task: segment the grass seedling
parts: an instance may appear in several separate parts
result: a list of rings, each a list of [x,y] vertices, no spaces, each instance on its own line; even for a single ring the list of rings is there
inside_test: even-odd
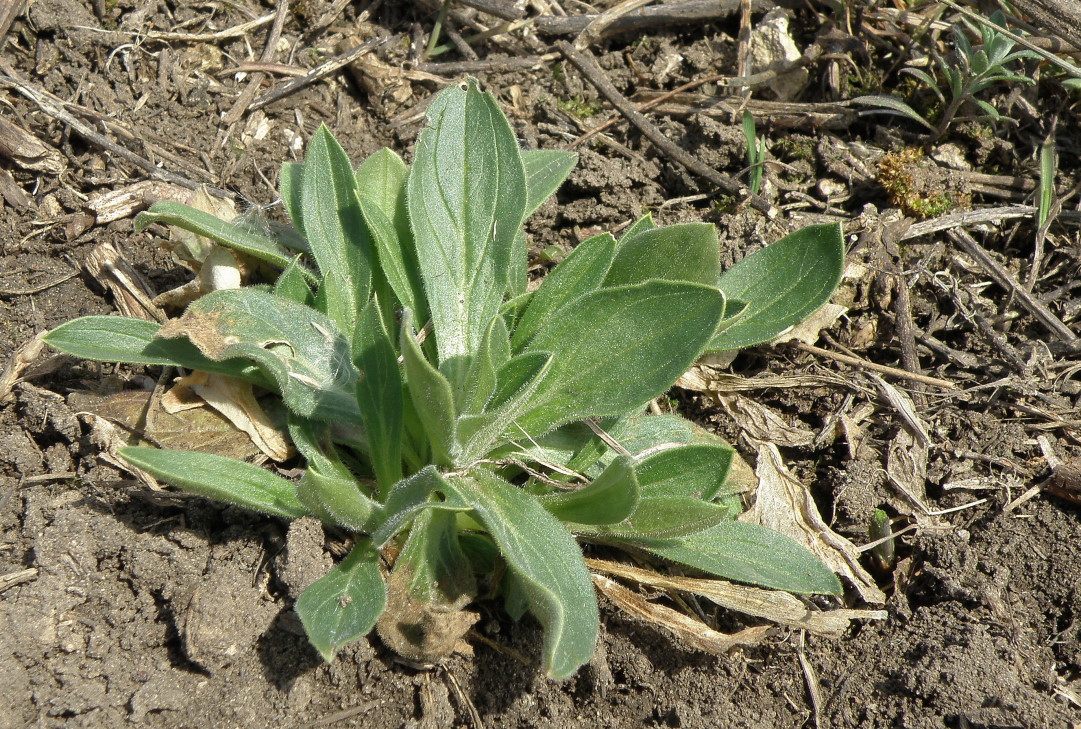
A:
[[[526,291],[528,242],[521,225],[571,172],[577,158],[567,151],[523,150],[494,98],[471,81],[444,90],[429,107],[411,167],[385,148],[355,167],[325,126],[316,131],[303,162],[284,164],[280,191],[292,229],[253,229],[171,202],[158,203],[136,220],[139,231],[156,222],[178,226],[280,270],[272,284],[213,291],[164,325],[120,317],[88,317],[63,324],[45,338],[49,345],[83,358],[185,368],[240,378],[276,395],[285,404],[291,440],[303,459],[304,473],[295,483],[253,464],[204,453],[134,446],[120,452],[128,462],[185,491],[286,519],[310,515],[350,532],[354,546],[343,560],[304,591],[295,606],[311,642],[329,662],[343,645],[377,628],[388,644],[412,659],[435,659],[433,644],[450,647],[469,625],[461,612],[477,595],[500,595],[513,618],[531,612],[544,626],[543,667],[552,678],[568,678],[593,655],[599,624],[597,603],[580,544],[594,542],[634,548],[716,576],[798,593],[839,593],[839,580],[806,549],[776,532],[738,521],[740,490],[726,479],[734,452],[725,441],[677,415],[644,412],[701,354],[765,342],[825,304],[839,281],[845,255],[839,225],[811,226],[763,248],[722,274],[716,230],[701,222],[657,228],[647,214],[618,237],[603,233],[582,242],[532,291]],[[381,559],[394,560],[385,579]]]
[[[875,95],[856,97],[853,102],[874,108],[864,113],[884,112],[904,116],[917,122],[927,129],[926,143],[933,143],[943,136],[966,104],[972,104],[981,112],[970,119],[997,121],[1003,116],[989,103],[976,95],[998,82],[1032,84],[1033,80],[1009,69],[1010,64],[1022,59],[1039,57],[1030,50],[1013,51],[1016,41],[983,22],[977,27],[966,18],[950,27],[955,49],[945,57],[932,48],[930,54],[941,77],[941,82],[922,68],[905,67],[900,72],[913,76],[936,95],[943,108],[934,124],[903,100],[891,96]],[[1005,21],[1002,12],[996,12],[990,19],[993,25],[1002,26]],[[969,32],[978,35],[982,42],[974,46],[969,39]]]
[[[759,194],[764,172],[765,146],[764,140],[759,139],[756,134],[756,129],[753,117],[749,111],[744,110],[742,120],[742,127],[746,142],[750,188],[753,194]]]

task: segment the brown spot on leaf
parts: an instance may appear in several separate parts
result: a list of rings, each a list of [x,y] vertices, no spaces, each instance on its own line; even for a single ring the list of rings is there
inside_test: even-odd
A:
[[[231,345],[236,343],[235,338],[223,336],[222,332],[228,328],[223,325],[221,312],[204,312],[188,310],[183,316],[169,321],[162,326],[157,335],[160,338],[177,338],[186,337],[208,358],[219,361],[227,358],[226,351]]]

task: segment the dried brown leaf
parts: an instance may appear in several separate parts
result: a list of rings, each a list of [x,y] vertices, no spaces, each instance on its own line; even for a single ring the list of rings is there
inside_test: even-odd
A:
[[[674,634],[686,646],[718,655],[724,655],[736,648],[760,644],[772,634],[773,628],[764,626],[750,627],[733,634],[727,634],[714,630],[700,621],[676,610],[649,602],[645,598],[603,575],[592,574],[593,582],[598,589],[622,610],[632,616],[663,628]]]
[[[792,538],[810,550],[833,571],[846,577],[855,587],[867,603],[885,603],[885,595],[877,586],[873,578],[859,563],[859,551],[850,541],[833,531],[822,518],[808,489],[788,471],[776,446],[769,443],[759,445],[756,473],[759,483],[755,506],[740,517],[741,521],[759,524],[773,529]]]
[[[909,396],[874,373],[864,373],[866,377],[872,380],[883,397],[898,413],[902,419],[906,428],[914,434],[919,444],[926,449],[931,443],[930,437],[922,420],[918,414],[915,405]]]
[[[46,332],[43,332],[18,347],[9,357],[0,376],[0,402],[6,400],[10,394],[14,385],[20,381],[24,372],[39,356],[44,347],[42,339]]]
[[[920,442],[918,438],[908,431],[902,428],[890,442],[886,471],[888,478],[904,496],[904,500],[894,505],[902,513],[914,516],[921,525],[930,526],[942,525],[940,521],[932,515],[932,510],[927,502],[926,484],[927,474],[928,448]]]
[[[291,457],[295,452],[288,438],[271,420],[254,396],[251,384],[238,379],[221,375],[196,372],[189,376],[189,386],[212,408],[224,417],[238,429],[248,435],[256,446],[271,459],[281,462]]]
[[[159,400],[153,400],[153,393],[145,391],[127,391],[107,397],[77,391],[68,397],[73,408],[103,421],[95,424],[102,428],[108,450],[114,454],[122,446],[150,443],[161,447],[182,450],[195,450],[245,460],[259,455],[260,451],[246,434],[236,429],[227,419],[208,407],[193,408],[174,413],[167,412]]]
[[[826,611],[813,611],[792,594],[733,583],[718,579],[705,579],[666,575],[652,571],[603,560],[587,559],[587,566],[593,570],[631,580],[652,588],[685,592],[704,597],[721,606],[734,611],[768,620],[784,626],[826,636],[840,636],[853,619],[886,619],[885,611],[841,609]]]
[[[808,317],[787,330],[769,343],[775,345],[793,341],[798,341],[812,345],[818,341],[821,335],[821,331],[830,327],[844,314],[848,311],[846,307],[831,303],[827,303]]]
[[[716,400],[743,431],[753,440],[769,442],[785,447],[808,446],[814,441],[815,433],[809,429],[790,425],[775,411],[755,401],[737,394],[738,395],[715,395]]]
[[[115,305],[126,316],[152,321],[164,322],[166,317],[163,311],[152,302],[154,291],[148,281],[137,271],[131,265],[115,246],[109,243],[101,243],[88,253],[84,263],[87,272],[112,293]]]

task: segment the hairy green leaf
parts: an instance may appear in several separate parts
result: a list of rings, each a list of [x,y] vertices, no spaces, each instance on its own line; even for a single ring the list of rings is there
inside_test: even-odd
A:
[[[385,147],[367,158],[356,171],[356,191],[359,205],[372,236],[379,268],[395,295],[401,307],[410,309],[419,320],[426,321],[428,314],[406,207],[405,190],[408,168],[398,155]],[[392,302],[384,300],[384,306],[390,306]]]
[[[263,291],[250,288],[214,291],[191,304],[183,316],[170,321],[160,329],[157,336],[164,338],[186,337],[208,358],[218,361],[238,357],[249,359],[259,364],[276,383],[286,404],[299,415],[328,421],[341,420],[357,424],[361,422],[355,394],[355,383],[359,375],[351,360],[349,346],[329,318],[312,309]]]
[[[554,679],[568,678],[592,657],[599,627],[599,615],[590,577],[577,543],[560,522],[520,489],[487,472],[477,471],[472,476],[453,479],[454,487],[471,506],[495,541],[508,565],[522,582],[531,610],[545,628],[542,654],[545,671]]]
[[[380,548],[384,546],[423,510],[434,507],[441,509],[455,511],[467,511],[472,506],[460,497],[457,490],[442,477],[434,466],[426,466],[415,474],[400,481],[391,490],[384,501],[384,519],[372,533],[373,543]]]
[[[456,609],[476,594],[476,582],[471,563],[460,545],[456,514],[453,510],[430,508],[417,515],[404,546],[395,561],[394,568],[396,574],[404,575],[407,589],[415,599],[447,609]],[[398,616],[406,620],[419,616]]]
[[[252,464],[221,456],[191,451],[165,450],[147,447],[132,446],[120,449],[120,455],[131,464],[178,488],[214,500],[285,518],[296,518],[311,513],[297,498],[295,484]]]
[[[664,540],[687,536],[710,528],[733,517],[728,508],[722,505],[706,502],[696,498],[680,496],[654,496],[642,498],[639,502],[637,510],[627,519],[620,523],[600,526],[575,525],[574,530],[581,535],[631,541],[636,543],[651,540]]]
[[[385,494],[393,484],[402,478],[402,442],[404,431],[404,418],[403,381],[394,346],[389,334],[384,327],[378,300],[372,300],[361,314],[358,328],[354,334],[353,351],[354,362],[361,375],[356,386],[358,406],[368,437],[369,453],[381,494]]]
[[[526,204],[526,177],[516,137],[491,95],[480,92],[472,80],[464,88],[452,87],[441,93],[428,108],[429,127],[418,138],[414,162],[406,184],[409,213],[433,324],[440,362],[474,353],[492,317],[497,314],[512,273],[511,244],[522,221]]]
[[[309,307],[314,306],[314,295],[303,274],[298,258],[293,259],[285,268],[278,277],[274,285],[273,291],[275,295],[288,299],[296,303]]]
[[[300,200],[304,230],[323,279],[328,315],[342,331],[353,332],[359,312],[368,301],[372,279],[372,243],[357,201],[355,177],[350,161],[341,147],[324,125],[320,125],[309,145],[301,179]]]
[[[547,351],[555,354],[550,372],[534,397],[533,409],[518,420],[522,428],[531,435],[538,436],[561,424],[586,417],[623,415],[664,392],[697,358],[723,315],[724,299],[718,289],[698,284],[663,281],[651,281],[637,285],[603,289],[584,295],[552,315],[529,344],[527,351]]]
[[[533,352],[514,357],[502,366],[496,375],[497,385],[488,405],[483,413],[463,416],[458,420],[458,434],[461,444],[460,463],[467,464],[485,455],[491,446],[503,437],[519,415],[527,409],[534,395],[545,379],[550,369],[552,357],[548,352]],[[510,437],[517,435],[512,432]]]
[[[733,450],[726,444],[700,445],[678,445],[654,452],[637,462],[635,470],[644,497],[663,496],[681,496],[698,498],[709,502],[722,492],[732,460]]]
[[[559,187],[577,164],[578,158],[576,154],[562,150],[523,150],[521,154],[526,176],[527,200],[524,213],[527,217],[538,209]]]
[[[768,341],[802,320],[828,302],[839,282],[844,268],[844,244],[840,224],[827,224],[805,227],[750,255],[721,275],[717,284],[728,298],[747,302],[747,308],[733,325],[718,334],[710,341],[708,349],[714,351],[737,349]]]
[[[808,550],[790,538],[767,528],[735,521],[726,521],[707,530],[678,539],[667,541],[643,542],[643,547],[665,558],[729,579],[797,593],[818,594],[841,594],[841,586],[836,576]]]
[[[630,517],[639,505],[639,488],[632,459],[625,456],[619,456],[599,476],[587,485],[576,490],[555,492],[538,498],[540,504],[562,521],[594,525],[614,524]]]
[[[456,450],[455,407],[451,383],[434,367],[427,360],[411,330],[410,317],[406,316],[403,322],[400,339],[400,348],[403,356],[405,375],[412,403],[428,437],[435,458],[441,465],[450,465],[453,461],[453,454]]]
[[[552,315],[570,302],[599,288],[612,263],[615,252],[616,242],[610,234],[604,233],[582,242],[558,265],[544,278],[541,284],[532,295],[514,330],[512,344],[516,350],[521,350]]]
[[[915,121],[930,131],[935,131],[935,127],[909,105],[900,99],[891,96],[881,95],[866,95],[851,99],[851,103],[872,107],[860,114],[883,113],[899,115]]]
[[[169,201],[163,201],[154,204],[149,210],[138,214],[135,220],[135,231],[140,232],[153,222],[175,226],[210,239],[223,246],[257,259],[270,263],[280,268],[286,267],[292,259],[292,255],[283,250],[277,241],[256,232],[252,227],[222,220],[211,214],[183,204]],[[314,274],[302,267],[301,274],[309,281],[315,282]]]
[[[604,282],[605,287],[634,284],[653,279],[696,282],[713,286],[720,272],[719,244],[715,227],[708,223],[688,223],[641,231],[620,243]]]
[[[653,229],[656,227],[652,217],[652,213],[648,213],[638,219],[626,229],[618,241],[618,245],[621,245],[629,239],[642,232]]]
[[[231,359],[216,361],[206,357],[188,340],[169,340],[157,338],[160,324],[139,319],[115,316],[86,316],[60,325],[43,337],[45,342],[56,349],[83,359],[144,365],[177,366],[236,377],[268,387],[270,382],[258,368],[243,360]]]
[[[341,647],[368,633],[384,610],[387,602],[386,587],[381,574],[379,553],[373,548],[369,540],[364,539],[358,542],[346,558],[304,591],[298,599],[295,607],[311,643],[329,663]]]

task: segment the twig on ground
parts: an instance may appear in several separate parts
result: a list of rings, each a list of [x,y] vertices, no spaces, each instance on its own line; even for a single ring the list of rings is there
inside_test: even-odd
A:
[[[833,352],[813,345],[809,345],[801,342],[792,342],[793,346],[802,351],[868,370],[877,372],[900,379],[908,380],[954,391],[957,387],[954,383],[941,379],[879,364],[853,356]]]
[[[901,353],[901,359],[904,369],[915,374],[922,374],[916,346],[915,327],[912,316],[909,286],[902,270],[902,256],[897,244],[907,226],[903,221],[892,225],[885,225],[881,233],[881,238],[888,255],[886,262],[887,271],[891,274],[894,294],[893,305],[895,316],[895,329]],[[926,397],[921,388],[915,388],[914,399],[921,408],[926,407]]]
[[[229,137],[233,127],[243,116],[248,110],[256,96],[266,76],[263,72],[257,72],[252,74],[249,82],[230,109],[222,118],[227,130],[222,139]],[[269,63],[273,61],[276,53],[276,47],[289,11],[289,0],[278,0],[274,21],[259,59],[260,63]]]
[[[449,76],[461,74],[506,71],[529,70],[559,58],[561,54],[555,53],[538,56],[530,56],[515,58],[499,58],[470,61],[436,62],[422,63],[415,66],[416,71],[438,75]]]
[[[500,0],[457,0],[460,4],[480,11],[504,20],[517,20],[524,17],[525,11],[520,7],[513,3]]]
[[[253,20],[219,31],[204,33],[186,33],[171,31],[151,31],[144,33],[130,34],[134,36],[144,36],[151,39],[168,41],[199,42],[210,42],[245,36],[262,26],[274,21],[277,13],[270,13]]]
[[[898,241],[902,241],[946,230],[951,230],[958,227],[1016,218],[1032,217],[1037,213],[1037,207],[1029,205],[1013,205],[964,211],[941,216],[913,224],[900,237]]]
[[[680,148],[670,140],[645,117],[633,108],[629,101],[617,90],[598,65],[588,50],[580,52],[569,43],[562,41],[555,44],[560,51],[612,105],[616,107],[634,126],[656,146],[672,159],[694,173],[774,219],[778,214],[777,208],[764,198],[751,192],[736,180],[710,167]]]
[[[22,12],[26,0],[9,0],[0,4],[0,51],[2,51],[6,41],[7,35],[11,25],[14,21]]]
[[[649,4],[653,0],[625,0],[619,4],[605,10],[591,20],[574,41],[574,47],[578,50],[585,50],[599,39],[609,27],[621,18],[626,16],[645,5]]]
[[[823,728],[822,715],[821,685],[814,667],[808,659],[805,652],[806,638],[806,632],[801,630],[796,647],[797,656],[803,673],[813,712],[812,718],[814,726],[818,729]]]
[[[637,10],[619,19],[606,29],[606,35],[677,25],[709,22],[734,15],[740,9],[740,0],[685,0]],[[534,28],[539,35],[577,36],[599,16],[596,15],[575,15],[571,16],[540,16],[535,19]],[[772,7],[772,3],[764,0],[754,0],[753,6],[756,11],[762,11]]]
[[[978,262],[997,284],[1016,297],[1019,303],[1027,310],[1048,330],[1068,344],[1072,344],[1079,339],[1053,312],[1023,287],[966,231],[960,228],[954,228],[948,232],[949,237],[974,259]]]
[[[807,64],[817,56],[817,52],[809,52],[797,61],[784,67],[743,76],[713,75],[694,80],[657,96],[636,106],[637,111],[642,112],[649,110],[682,93],[707,83],[714,83],[721,87],[749,89],[773,80],[778,76],[800,66]],[[620,118],[616,117],[608,120],[587,132],[570,144],[570,148],[576,147],[593,136],[619,123]],[[811,47],[817,50],[817,46]]]
[[[312,37],[327,27],[337,19],[352,0],[334,0],[334,3],[312,23],[303,29],[305,36]],[[371,3],[365,12],[370,13],[380,5],[383,0],[377,0]]]
[[[56,286],[78,275],[76,271],[49,282],[35,286],[16,289],[8,289],[0,288],[0,297],[32,295]]]
[[[373,38],[350,49],[332,58],[312,69],[304,75],[274,89],[251,102],[247,109],[253,111],[286,97],[303,87],[328,75],[347,65],[363,55],[377,48],[387,44],[394,43],[401,39],[401,35],[390,36]]]

